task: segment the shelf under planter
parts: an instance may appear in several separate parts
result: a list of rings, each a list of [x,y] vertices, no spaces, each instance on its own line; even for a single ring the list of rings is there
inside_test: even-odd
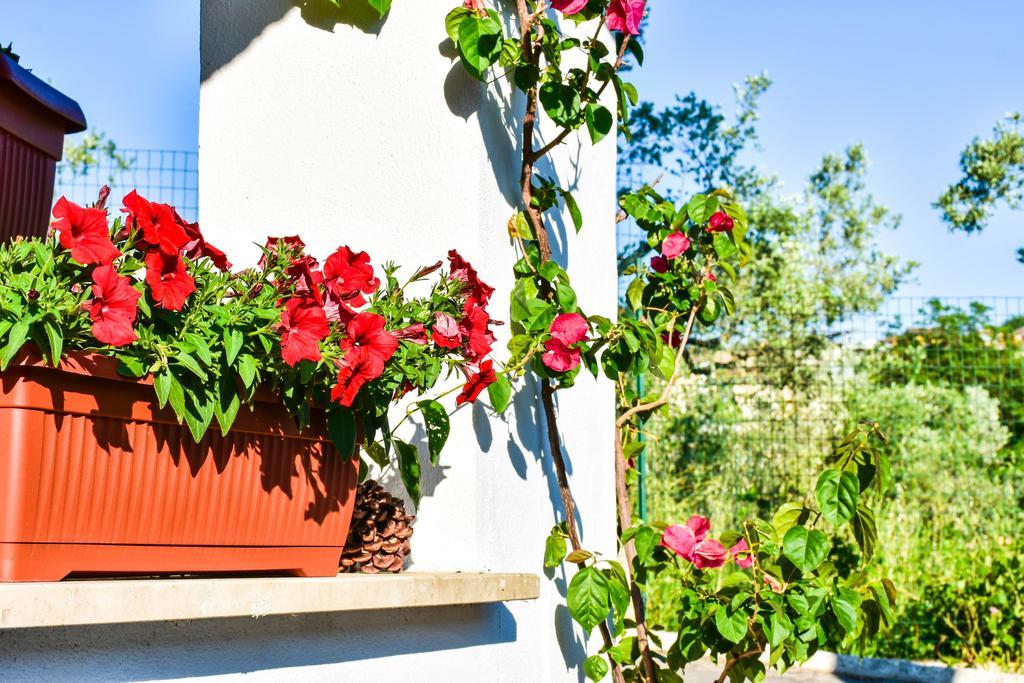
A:
[[[48,583],[0,584],[0,629],[50,627],[217,618],[244,617],[401,608],[465,605],[536,599],[540,591],[539,576],[526,573],[458,573],[411,572],[395,575],[341,575],[329,578],[280,577],[76,580]]]

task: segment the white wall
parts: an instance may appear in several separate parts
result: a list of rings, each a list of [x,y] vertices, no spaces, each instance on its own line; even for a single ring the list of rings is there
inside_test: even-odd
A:
[[[496,288],[492,316],[505,317],[514,258],[505,228],[517,195],[519,145],[509,128],[511,112],[523,109],[521,99],[510,108],[503,85],[486,88],[469,78],[444,42],[444,17],[456,0],[397,0],[386,24],[375,20],[354,1],[346,12],[329,11],[325,0],[311,0],[301,8],[286,0],[202,0],[202,78],[200,128],[200,219],[205,233],[240,265],[251,264],[265,235],[300,234],[321,258],[343,243],[370,253],[377,263],[390,259],[410,268],[438,260],[456,246]],[[535,602],[460,609],[394,611],[377,614],[57,630],[50,637],[55,648],[76,648],[80,677],[139,679],[261,671],[259,679],[348,680],[395,671],[430,681],[547,681],[583,679],[565,660],[578,664],[587,655],[563,605],[564,579],[542,579],[542,598]],[[462,411],[453,419],[452,434],[441,468],[425,467],[426,484],[414,542],[415,570],[458,569],[542,572],[543,541],[557,517],[558,493],[534,395],[522,392],[507,421],[488,417],[482,404]],[[557,231],[555,252],[568,267],[585,312],[614,316],[616,297],[614,238],[615,145],[611,139],[595,147],[574,137],[559,151],[557,167],[541,169],[574,189],[587,221],[581,237]],[[561,419],[586,547],[614,554],[612,437],[613,397],[609,384],[587,380],[560,398]],[[0,638],[0,659],[5,679],[33,669],[12,669],[15,647],[35,642],[36,663],[45,662],[46,641],[10,632]],[[499,349],[507,339],[507,326],[500,330]]]

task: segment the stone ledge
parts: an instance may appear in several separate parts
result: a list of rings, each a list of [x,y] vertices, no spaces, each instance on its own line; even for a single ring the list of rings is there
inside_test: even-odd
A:
[[[395,575],[341,575],[329,578],[231,578],[75,580],[52,583],[0,584],[0,629],[27,628],[298,614],[364,610],[466,605],[537,599],[541,582],[537,575],[521,573],[410,573]]]

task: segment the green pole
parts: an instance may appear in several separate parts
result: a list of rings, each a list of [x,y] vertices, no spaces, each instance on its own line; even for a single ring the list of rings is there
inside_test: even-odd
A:
[[[647,515],[646,476],[646,456],[645,449],[640,451],[637,461],[638,481],[638,513],[641,521],[646,521]],[[643,397],[645,393],[644,382],[644,374],[642,373],[636,377],[636,389],[638,397]],[[646,440],[643,431],[638,432],[638,440],[641,444]],[[637,266],[638,272],[643,264],[638,260]],[[638,319],[641,317],[641,312],[637,310],[636,314]]]

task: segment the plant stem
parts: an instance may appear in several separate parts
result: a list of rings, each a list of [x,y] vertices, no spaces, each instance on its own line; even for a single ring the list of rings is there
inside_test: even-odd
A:
[[[543,263],[552,258],[549,236],[539,211],[532,205],[533,194],[532,177],[536,158],[533,147],[537,108],[537,87],[531,87],[527,93],[527,103],[523,126],[522,161],[520,181],[524,211],[532,224]],[[562,454],[554,400],[555,387],[545,378],[540,385],[549,446],[551,451],[560,495],[565,513],[566,528],[573,550],[581,550],[581,545],[576,520],[576,507],[569,483],[564,459]],[[522,49],[527,62],[537,64],[540,55],[533,50],[533,18],[528,12],[526,0],[516,0],[522,36]],[[614,683],[626,683],[620,666],[609,654],[608,658]],[[599,627],[604,646],[609,649],[613,643],[607,623],[602,622]],[[581,569],[586,565],[581,561],[577,566]]]

